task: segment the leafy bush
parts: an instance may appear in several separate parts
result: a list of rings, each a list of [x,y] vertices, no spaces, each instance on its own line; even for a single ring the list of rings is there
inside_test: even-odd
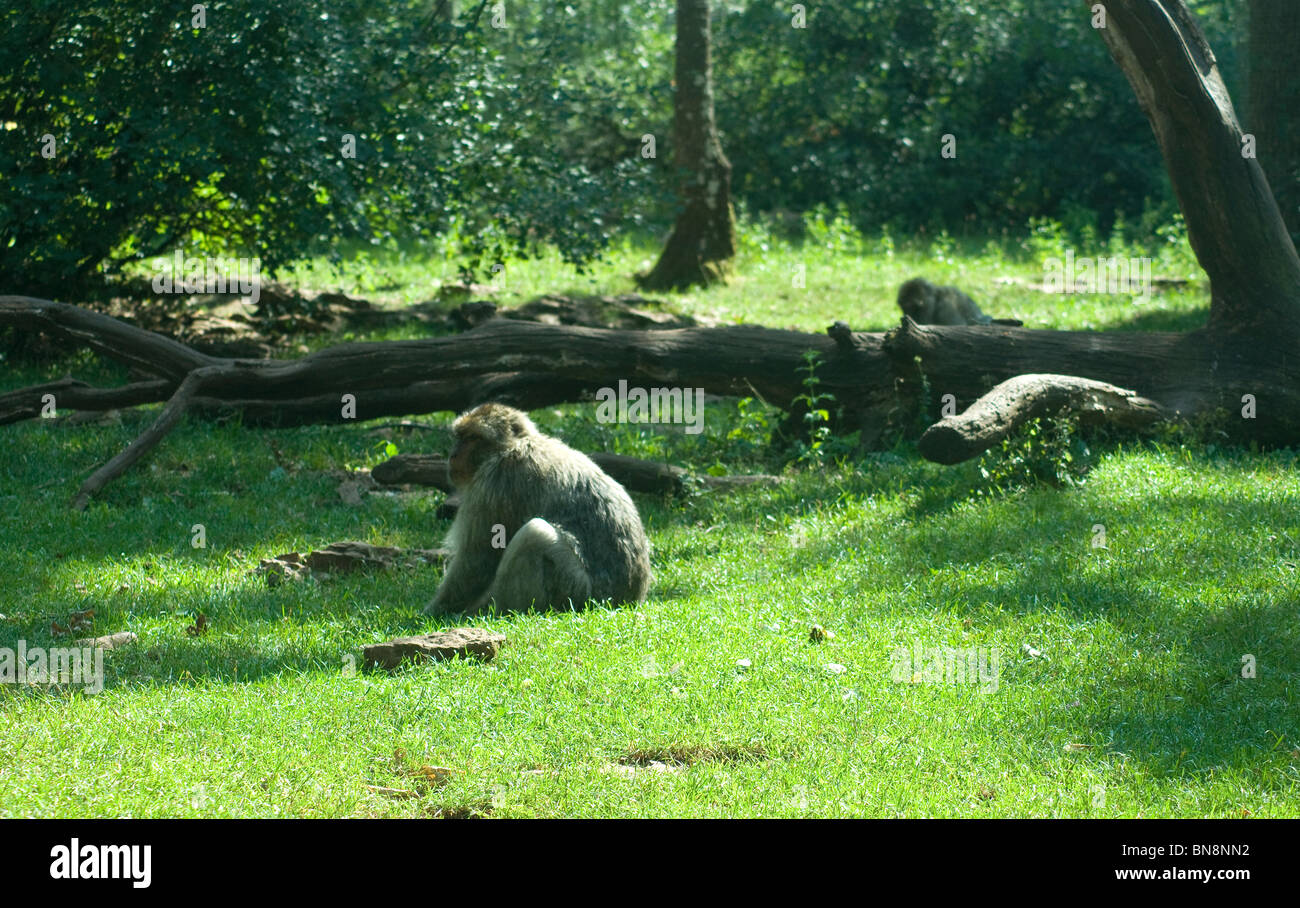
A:
[[[0,88],[0,279],[6,289],[67,296],[127,263],[179,248],[193,255],[256,254],[267,270],[360,243],[391,248],[453,233],[467,273],[552,245],[574,264],[591,261],[615,236],[667,227],[674,215],[672,149],[673,1],[506,4],[500,29],[493,5],[466,2],[455,20],[424,0],[341,0],[329,4],[239,0],[207,5],[205,27],[195,28],[189,5],[164,13],[142,0],[29,0],[0,9],[0,52],[8,63]],[[716,110],[738,206],[753,215],[772,211],[835,251],[856,251],[863,238],[916,232],[992,233],[1048,217],[1073,241],[1105,237],[1117,217],[1133,226],[1125,241],[1166,241],[1153,232],[1175,209],[1156,146],[1131,91],[1079,6],[1046,0],[972,4],[965,0],[846,0],[807,6],[807,28],[795,28],[785,5],[752,2],[720,6],[714,20]],[[1194,4],[1231,85],[1235,83],[1235,12],[1210,0]],[[958,140],[956,159],[939,158],[940,141],[950,133]],[[356,137],[355,158],[342,153],[346,135]],[[654,157],[642,156],[647,135],[655,140]],[[51,135],[56,154],[41,156]]]
[[[1077,420],[1070,417],[1057,417],[1049,419],[1035,418],[1025,423],[1017,432],[1003,440],[1000,445],[985,453],[978,464],[984,486],[976,490],[976,495],[991,495],[1041,485],[1059,488],[1076,484],[1085,476],[1091,465],[1092,454],[1087,444],[1079,437]]]
[[[730,8],[715,24],[718,123],[734,168],[733,190],[754,211],[807,211],[818,205],[844,206],[867,233],[889,223],[901,232],[940,228],[988,231],[1023,225],[1030,217],[1054,217],[1074,232],[1082,213],[1105,235],[1117,211],[1136,217],[1151,199],[1172,200],[1157,146],[1129,85],[1090,23],[1084,7],[1058,0],[1018,0],[975,5],[964,0],[846,0],[833,4],[807,4],[806,28],[794,28],[788,6],[755,2]],[[1236,21],[1215,3],[1200,3],[1201,20],[1232,85]],[[949,133],[957,138],[957,157],[941,159],[940,142]]]
[[[563,124],[585,107],[570,95],[571,73],[553,56],[576,43],[585,25],[573,14],[542,19],[553,42],[543,44],[525,22],[509,29],[490,28],[483,6],[468,6],[461,21],[442,19],[416,0],[342,0],[327,6],[271,0],[237,0],[208,7],[200,24],[186,5],[168,14],[141,0],[95,0],[71,5],[53,0],[33,0],[0,10],[0,55],[9,62],[0,87],[0,256],[0,283],[11,289],[65,296],[94,281],[98,272],[178,247],[193,255],[236,253],[259,257],[267,270],[357,238],[376,245],[438,234],[459,217],[472,264],[482,266],[551,242],[577,262],[598,253],[614,225],[638,222],[645,170],[630,163],[597,171],[574,159]],[[345,154],[345,136],[355,137],[355,158]],[[54,155],[43,157],[47,135],[54,138]]]

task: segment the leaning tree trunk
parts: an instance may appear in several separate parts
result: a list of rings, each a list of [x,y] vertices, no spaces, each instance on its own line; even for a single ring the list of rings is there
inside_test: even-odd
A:
[[[1296,45],[1300,38],[1300,3],[1295,0],[1249,0],[1248,97],[1248,123],[1257,140],[1257,152],[1291,235],[1300,235],[1300,113],[1295,109],[1300,97],[1300,68],[1296,63]]]
[[[1107,26],[1099,30],[1113,57],[1126,74],[1155,132],[1188,228],[1190,242],[1211,283],[1211,316],[1207,327],[1216,332],[1257,331],[1266,347],[1281,354],[1300,337],[1300,262],[1261,167],[1255,159],[1242,157],[1242,132],[1215,58],[1197,22],[1182,0],[1112,0],[1106,4]]]
[[[724,280],[735,252],[734,219],[730,201],[730,165],[723,152],[714,119],[708,0],[677,0],[674,117],[675,158],[678,169],[684,174],[681,194],[684,205],[659,261],[640,283],[647,289],[676,289]]]

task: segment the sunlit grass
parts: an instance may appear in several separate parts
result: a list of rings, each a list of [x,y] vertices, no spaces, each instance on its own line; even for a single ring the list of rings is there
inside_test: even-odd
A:
[[[783,486],[671,500],[637,497],[654,546],[652,596],[638,607],[477,619],[509,638],[497,660],[419,666],[394,673],[353,673],[364,644],[442,626],[419,613],[439,581],[433,566],[268,587],[253,571],[261,558],[347,539],[427,548],[445,533],[437,492],[378,492],[348,506],[331,471],[375,465],[388,438],[402,451],[445,451],[445,432],[374,433],[368,425],[267,431],[189,421],[81,514],[66,507],[78,481],[148,425],[145,411],[115,427],[70,427],[40,421],[8,426],[0,474],[0,647],[63,645],[50,623],[94,607],[96,634],[134,630],[139,643],[107,654],[105,692],[0,684],[0,816],[1256,816],[1300,816],[1300,482],[1295,453],[1203,449],[1179,444],[1101,445],[1094,469],[1081,486],[975,497],[983,482],[975,464],[946,469],[919,460],[907,445],[845,465],[791,473]],[[862,329],[894,325],[893,287],[914,273],[967,288],[989,312],[1051,327],[1129,329],[1141,318],[1179,328],[1203,314],[1203,287],[1158,296],[1141,312],[1127,299],[1056,297],[994,283],[998,277],[1042,278],[1036,263],[991,250],[904,252],[842,232],[797,246],[751,234],[731,285],[667,297],[684,312],[819,331],[839,317]],[[598,424],[583,405],[537,411],[538,424],[580,448],[661,457],[701,471],[719,463],[737,472],[780,468],[760,443],[765,410],[711,403],[703,436]],[[651,245],[626,245],[585,276],[554,259],[510,264],[501,298],[511,304],[545,292],[631,293],[631,275],[654,258]],[[891,652],[910,647],[980,647],[999,656],[998,686],[898,682],[891,675]],[[336,288],[421,297],[456,272],[452,263],[376,259]],[[64,373],[64,363],[4,372],[6,389]],[[426,781],[424,766],[452,769],[445,781]],[[833,640],[811,642],[813,623],[833,631]],[[797,264],[805,265],[806,287],[790,284]],[[201,613],[208,632],[188,633]],[[419,418],[445,427],[446,413]],[[207,546],[191,545],[200,524]]]

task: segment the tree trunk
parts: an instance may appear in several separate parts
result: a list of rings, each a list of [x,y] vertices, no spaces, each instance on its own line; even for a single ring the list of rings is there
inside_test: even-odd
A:
[[[1300,101],[1300,72],[1295,55],[1300,36],[1300,3],[1295,0],[1249,0],[1248,93],[1248,123],[1256,139],[1259,159],[1267,175],[1287,227],[1293,238],[1300,235],[1300,113],[1295,109]]]
[[[1300,338],[1300,262],[1259,162],[1242,156],[1242,132],[1212,52],[1194,17],[1181,0],[1113,0],[1105,4],[1107,26],[1098,30],[1118,65],[1122,68],[1154,130],[1186,222],[1191,245],[1211,282],[1210,328],[1221,332],[1258,331],[1270,336],[1278,330]],[[1091,12],[1093,2],[1082,3]]]
[[[683,175],[681,194],[684,205],[657,265],[640,281],[643,288],[659,290],[677,289],[724,280],[735,252],[734,219],[730,201],[730,165],[722,150],[715,123],[712,85],[709,0],[677,0],[674,117],[675,162]]]

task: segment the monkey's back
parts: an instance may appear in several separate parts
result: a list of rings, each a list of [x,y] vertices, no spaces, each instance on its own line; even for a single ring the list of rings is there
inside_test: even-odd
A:
[[[578,541],[579,553],[592,580],[592,599],[631,602],[644,600],[650,581],[649,546],[637,508],[625,490],[585,455],[548,436],[535,435],[517,451],[502,457],[494,465],[486,483],[474,482],[475,487],[501,490],[495,501],[477,501],[481,513],[497,514],[510,539],[528,519],[539,517],[571,534]]]

